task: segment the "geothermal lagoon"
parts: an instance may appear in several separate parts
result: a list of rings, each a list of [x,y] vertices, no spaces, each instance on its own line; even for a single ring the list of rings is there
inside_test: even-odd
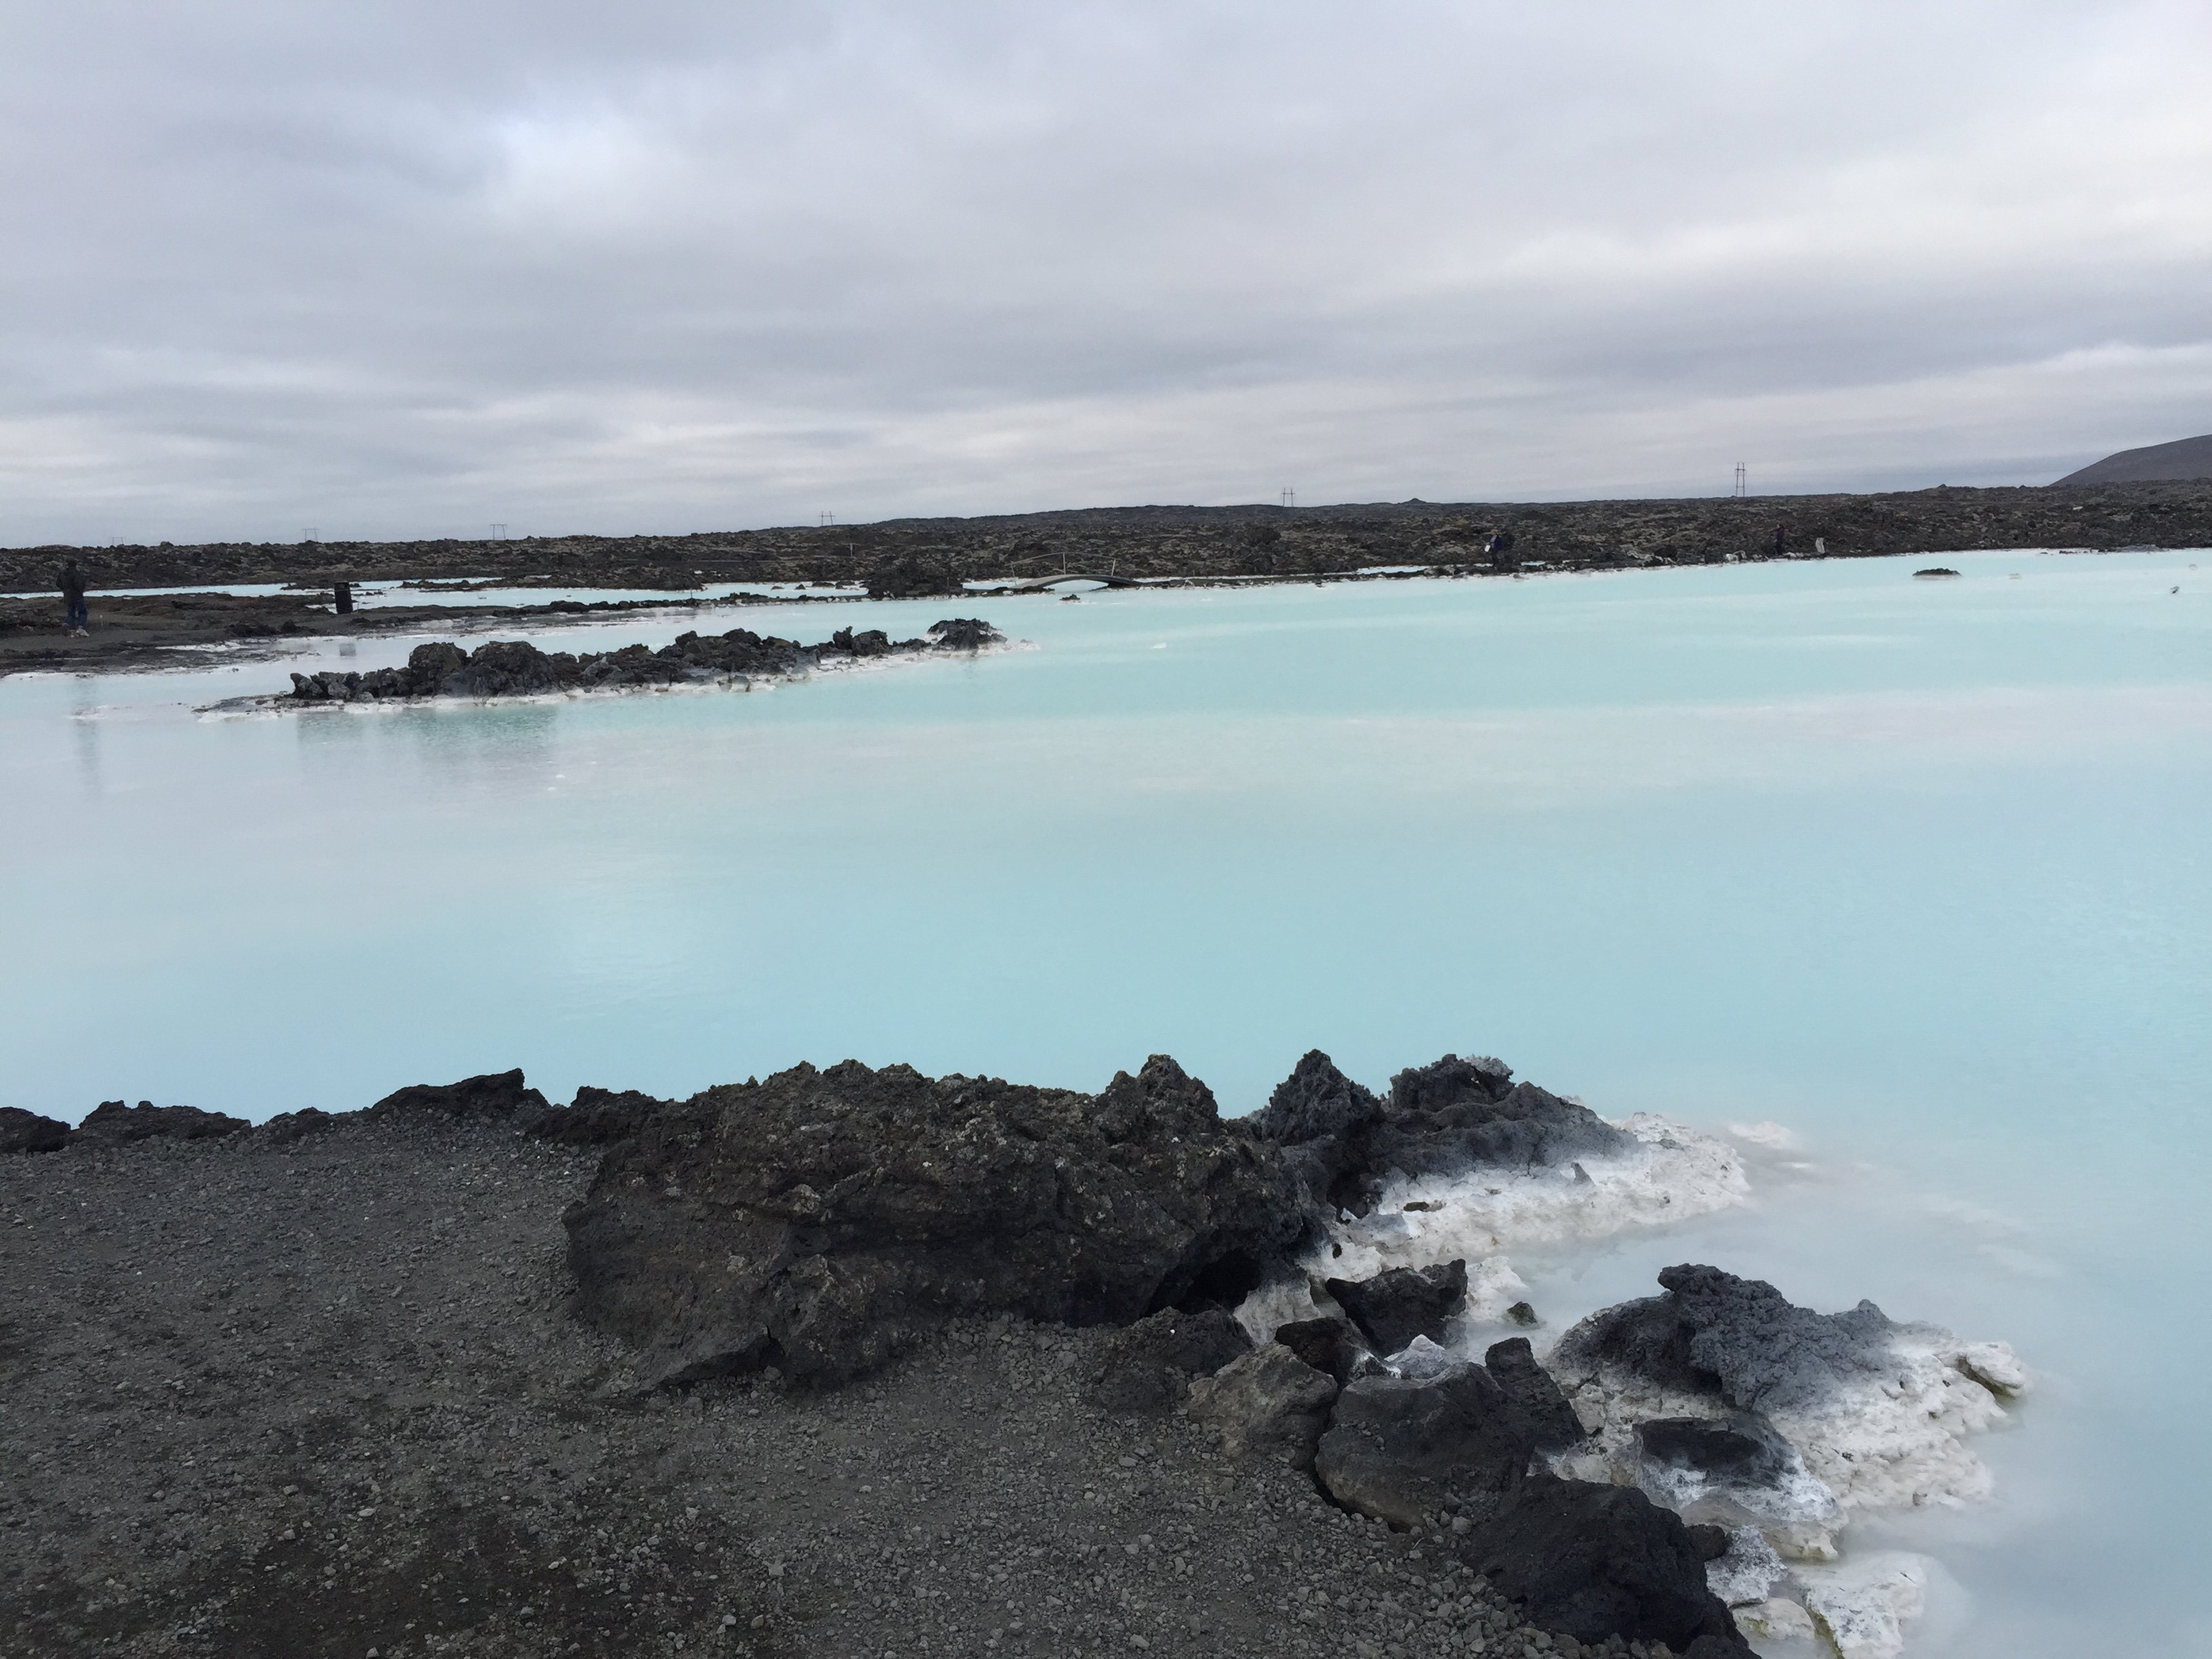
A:
[[[556,1101],[586,1084],[665,1095],[844,1056],[1091,1090],[1162,1051],[1244,1113],[1315,1047],[1370,1088],[1443,1054],[1491,1054],[1606,1116],[1680,1128],[1666,1180],[1621,1181],[1563,1206],[1441,1189],[1390,1231],[1346,1229],[1359,1269],[1464,1253],[1475,1275],[1474,1352],[1511,1300],[1535,1309],[1542,1342],[1680,1262],[1712,1262],[1826,1312],[1859,1301],[2014,1352],[2032,1386],[1964,1443],[1987,1480],[1955,1500],[1864,1512],[1844,1534],[1845,1564],[1912,1559],[1923,1588],[1908,1653],[1997,1656],[2212,1646],[2212,1616],[2189,1599],[2212,1437],[2196,1401],[2206,1370],[2212,990],[2212,554],[1946,555],[1958,580],[1916,580],[1927,560],[1835,561],[1472,581],[1407,580],[720,610],[544,631],[536,644],[576,652],[737,625],[813,641],[846,625],[912,636],[948,614],[983,617],[1018,644],[974,658],[859,667],[771,689],[251,714],[202,712],[305,670],[398,664],[418,639],[320,646],[282,659],[210,652],[180,672],[0,680],[7,1103],[75,1121],[100,1099],[154,1097],[247,1115],[361,1107],[404,1085],[520,1066]]]

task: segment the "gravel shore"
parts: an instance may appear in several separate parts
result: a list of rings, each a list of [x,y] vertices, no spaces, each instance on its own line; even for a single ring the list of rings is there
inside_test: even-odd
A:
[[[526,1139],[499,1126],[345,1120],[287,1142],[267,1128],[221,1140],[91,1146],[0,1160],[0,1234],[8,1291],[0,1327],[0,1653],[361,1656],[586,1654],[877,1655],[1148,1654],[1413,1656],[1600,1652],[1528,1629],[1436,1542],[1346,1516],[1289,1468],[1233,1462],[1182,1415],[1116,1416],[1085,1398],[1108,1333],[1004,1321],[959,1322],[871,1380],[834,1393],[789,1392],[773,1375],[649,1394],[636,1388],[629,1353],[571,1318],[562,1211],[587,1187],[598,1154]]]

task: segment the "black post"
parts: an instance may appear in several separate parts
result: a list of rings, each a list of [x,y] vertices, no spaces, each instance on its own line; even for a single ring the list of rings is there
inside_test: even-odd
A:
[[[350,615],[354,608],[350,581],[337,581],[334,587],[335,609],[337,615]]]

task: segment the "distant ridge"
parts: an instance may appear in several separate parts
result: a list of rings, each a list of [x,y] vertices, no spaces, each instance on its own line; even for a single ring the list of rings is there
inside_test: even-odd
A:
[[[2055,487],[2122,483],[2212,480],[2212,434],[2118,452],[2056,481]]]

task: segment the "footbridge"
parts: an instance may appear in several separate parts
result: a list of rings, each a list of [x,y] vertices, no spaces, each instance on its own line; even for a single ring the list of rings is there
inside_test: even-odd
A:
[[[1040,592],[1064,583],[1080,581],[1096,583],[1109,588],[1127,588],[1141,585],[1137,579],[1122,577],[1109,573],[1089,573],[1071,571],[1011,581],[999,591],[1006,592]]]

